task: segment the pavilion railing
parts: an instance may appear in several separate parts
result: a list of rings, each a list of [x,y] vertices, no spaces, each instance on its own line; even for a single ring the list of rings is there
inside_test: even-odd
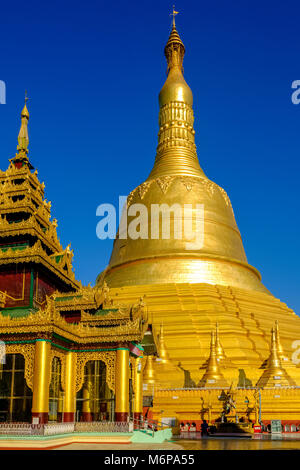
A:
[[[0,435],[13,435],[26,436],[33,435],[48,436],[52,435],[65,434],[74,432],[74,423],[57,423],[41,424],[19,423],[0,423]]]
[[[101,433],[106,432],[104,433],[111,432],[123,432],[127,433],[130,432],[130,422],[116,422],[104,421],[100,422],[96,421],[90,422],[75,422],[75,432],[94,432]]]
[[[0,435],[31,436],[29,435],[42,436],[46,436],[64,434],[69,434],[75,432],[82,432],[87,433],[91,432],[96,433],[127,433],[133,431],[133,423],[127,422],[111,422],[107,421],[99,422],[96,421],[92,422],[55,423],[41,424],[20,423],[18,422],[12,423],[0,423]]]

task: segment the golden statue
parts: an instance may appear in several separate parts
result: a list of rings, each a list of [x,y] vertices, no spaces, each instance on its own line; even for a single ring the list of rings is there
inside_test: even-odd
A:
[[[103,309],[107,308],[112,305],[112,300],[109,295],[110,290],[108,285],[107,285],[106,281],[104,281],[102,287],[98,288],[96,286],[94,298],[97,308],[103,308]]]
[[[234,397],[234,391],[231,383],[231,386],[229,390],[225,393],[223,404],[223,409],[221,414],[221,418],[222,422],[224,422],[226,417],[226,415],[230,415],[234,409],[235,411],[236,409],[236,403]]]

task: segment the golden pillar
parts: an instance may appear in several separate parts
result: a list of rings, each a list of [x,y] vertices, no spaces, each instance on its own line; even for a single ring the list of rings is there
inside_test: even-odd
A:
[[[116,366],[116,377],[115,381],[116,385],[116,396],[115,413],[115,417],[116,421],[127,421],[128,417],[129,407],[129,350],[124,348],[124,349],[117,349]]]
[[[48,422],[49,405],[49,394],[50,372],[50,357],[51,343],[47,340],[37,340],[35,344],[34,372],[33,383],[32,417],[35,422],[34,418],[37,418],[39,424],[46,423]]]
[[[134,413],[134,418],[136,426],[139,427],[142,419],[143,413],[143,384],[142,361],[142,357],[137,357],[135,363],[135,390]]]
[[[64,394],[64,393],[60,390],[59,391],[58,397],[57,414],[57,419],[58,421],[62,421],[63,413]]]
[[[76,402],[76,393],[75,389],[76,375],[76,367],[75,369],[76,361],[76,356],[74,352],[70,351],[66,354],[65,377],[65,392],[63,410],[63,422],[75,422]]]
[[[91,394],[90,383],[86,382],[88,383],[84,384],[83,391],[83,397],[82,414],[82,418],[84,422],[89,421],[87,422],[93,421],[93,418],[91,406],[91,400],[90,402]]]

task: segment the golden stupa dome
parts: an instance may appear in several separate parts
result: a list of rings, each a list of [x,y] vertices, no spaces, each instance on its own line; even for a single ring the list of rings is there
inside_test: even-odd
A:
[[[114,246],[109,265],[103,273],[98,276],[98,283],[102,283],[104,278],[111,287],[118,287],[132,285],[175,283],[204,283],[234,286],[268,293],[267,289],[263,286],[259,272],[248,264],[239,230],[237,226],[229,197],[221,187],[207,178],[200,166],[196,151],[193,123],[192,94],[182,75],[182,66],[184,54],[184,46],[174,25],[165,50],[169,74],[160,94],[159,131],[158,144],[154,166],[147,180],[131,192],[127,200],[127,225],[125,232],[121,225]],[[157,217],[157,205],[166,212],[177,204],[176,210],[170,212],[170,234],[163,233],[163,224],[152,233],[154,217]],[[184,233],[178,233],[178,221],[184,213],[194,232],[194,241]],[[141,228],[139,236],[132,237],[127,232],[132,221],[136,226],[139,214],[146,216],[147,223]],[[195,223],[197,213],[199,224]]]

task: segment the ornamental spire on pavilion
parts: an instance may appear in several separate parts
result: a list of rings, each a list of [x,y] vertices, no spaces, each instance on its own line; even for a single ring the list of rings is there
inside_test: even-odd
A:
[[[47,295],[51,295],[55,290],[66,291],[74,291],[79,285],[75,278],[72,266],[73,252],[68,245],[64,250],[57,236],[57,221],[51,218],[51,202],[46,200],[44,196],[44,183],[39,182],[37,170],[33,171],[33,167],[28,156],[29,139],[28,132],[29,114],[25,97],[25,104],[21,113],[21,125],[18,137],[17,153],[10,161],[7,171],[0,171],[0,286],[1,308],[22,309],[38,309],[45,305]]]

